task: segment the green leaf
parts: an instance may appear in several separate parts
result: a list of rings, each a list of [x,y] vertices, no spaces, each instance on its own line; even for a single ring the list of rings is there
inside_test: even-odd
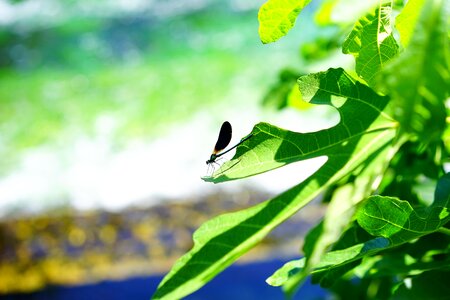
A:
[[[392,96],[395,107],[395,119],[399,121],[401,130],[412,138],[419,140],[425,145],[433,141],[439,142],[446,125],[446,111],[444,103],[450,90],[450,77],[448,61],[449,51],[448,47],[447,22],[448,16],[442,0],[431,0],[425,2],[408,48],[396,59],[385,68],[380,84],[386,93]]]
[[[344,54],[352,54],[355,58],[357,74],[372,86],[376,85],[376,78],[387,62],[397,55],[398,51],[398,46],[393,36],[390,19],[392,10],[391,3],[379,6],[373,13],[370,13],[358,20],[351,32],[344,42],[342,49]]]
[[[294,26],[296,18],[306,5],[308,5],[311,0],[269,0],[261,6],[258,14],[260,39],[264,44],[274,42],[284,36]]]
[[[253,136],[238,147],[234,158],[215,173],[215,177],[205,179],[217,182],[250,176],[296,161],[326,155],[329,159],[314,175],[285,192],[272,199],[242,211],[220,216],[203,224],[194,234],[194,247],[177,262],[169,273],[163,280],[154,296],[154,299],[177,299],[185,296],[199,288],[263,239],[269,232],[291,216],[313,199],[329,185],[352,172],[368,160],[393,144],[397,126],[383,111],[386,107],[389,98],[380,96],[367,87],[354,80],[341,69],[331,69],[328,71],[299,78],[299,83],[302,95],[313,103],[320,103],[336,106],[341,116],[341,122],[332,128],[313,133],[302,134],[281,129],[266,123],[257,124],[252,132]]]
[[[373,196],[364,201],[358,210],[356,216],[358,223],[369,233],[374,236],[381,236],[389,239],[394,244],[398,244],[415,239],[421,236],[428,234],[437,230],[450,220],[449,212],[450,204],[450,193],[448,189],[448,182],[450,174],[446,174],[439,182],[436,192],[435,200],[431,206],[422,210],[412,208],[409,202],[390,197],[382,196]]]
[[[225,163],[210,177],[203,177],[203,180],[216,183],[243,178],[281,167],[287,164],[312,158],[327,155],[330,161],[332,156],[336,156],[336,161],[344,161],[338,157],[350,157],[355,145],[363,135],[372,135],[374,139],[368,138],[365,148],[379,150],[384,143],[391,140],[396,130],[396,122],[384,111],[388,102],[388,97],[379,96],[371,89],[355,80],[341,69],[330,69],[325,72],[321,72],[300,77],[298,81],[303,100],[316,104],[324,104],[334,106],[340,113],[341,122],[335,127],[311,133],[298,133],[282,129],[267,123],[258,123],[252,131],[252,137],[239,146],[233,159]],[[338,175],[347,174],[352,170],[342,169]],[[352,158],[360,161],[360,156],[356,155]],[[334,164],[335,160],[331,160],[329,164]],[[365,116],[359,118],[354,116]]]

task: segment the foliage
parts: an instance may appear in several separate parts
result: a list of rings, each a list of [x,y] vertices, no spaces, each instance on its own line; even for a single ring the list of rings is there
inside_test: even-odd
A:
[[[299,133],[279,128],[267,123],[256,124],[252,131],[252,136],[239,146],[233,159],[223,164],[207,181],[216,183],[243,178],[272,170],[294,162],[322,156],[328,158],[316,173],[280,195],[247,209],[217,217],[203,224],[194,234],[194,247],[178,261],[159,286],[153,299],[178,299],[198,289],[262,240],[268,233],[323,192],[329,202],[325,218],[306,236],[302,259],[289,262],[266,280],[270,285],[281,286],[288,295],[292,295],[310,274],[314,282],[333,291],[344,299],[353,298],[409,298],[411,294],[428,295],[436,298],[448,295],[444,282],[450,271],[449,240],[450,174],[445,172],[445,162],[448,158],[448,114],[445,105],[449,94],[450,80],[448,64],[447,2],[440,0],[427,1],[410,0],[404,8],[402,2],[377,3],[366,8],[354,25],[342,45],[342,51],[355,56],[355,71],[332,67],[326,71],[301,76],[297,81],[302,99],[314,105],[330,105],[339,112],[340,122],[334,127],[311,133]],[[265,43],[275,41],[287,33],[308,1],[270,0],[260,8],[260,38]],[[327,13],[321,12],[321,22],[333,22],[330,2],[325,2]],[[342,31],[349,27],[342,23]],[[283,86],[282,93],[289,89]],[[430,185],[435,194],[429,192]]]
[[[73,141],[82,138],[95,139],[106,134],[114,149],[120,149],[128,139],[155,138],[168,132],[176,124],[192,117],[194,112],[213,104],[210,99],[231,103],[235,97],[229,96],[241,90],[243,85],[235,86],[235,81],[246,82],[245,86],[250,94],[259,92],[256,87],[270,78],[259,72],[252,77],[263,55],[263,50],[258,44],[250,49],[240,41],[229,44],[226,49],[216,42],[218,37],[226,39],[239,33],[243,41],[253,37],[257,40],[249,25],[254,23],[254,16],[249,12],[241,11],[231,14],[226,6],[219,9],[219,5],[203,10],[189,11],[185,6],[183,15],[169,16],[156,20],[147,14],[124,15],[122,10],[119,16],[98,18],[90,16],[86,9],[92,9],[96,2],[78,12],[68,3],[64,3],[65,10],[74,12],[71,18],[47,18],[50,23],[39,26],[30,21],[26,26],[4,25],[0,31],[0,156],[9,158],[0,161],[0,175],[5,175],[20,164],[23,154],[36,147],[52,148],[64,152],[66,146],[72,149]],[[238,68],[242,77],[233,76]],[[201,35],[201,52],[197,44]]]

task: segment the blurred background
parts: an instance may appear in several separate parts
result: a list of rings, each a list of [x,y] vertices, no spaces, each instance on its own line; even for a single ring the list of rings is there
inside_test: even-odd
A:
[[[262,2],[230,0],[225,1],[197,0],[110,1],[0,0],[0,178],[0,299],[124,299],[149,299],[161,279],[175,261],[192,246],[191,235],[204,221],[223,213],[245,208],[265,200],[306,178],[326,161],[322,158],[290,165],[284,168],[241,181],[215,185],[203,182],[200,177],[206,175],[208,159],[223,121],[228,120],[233,126],[232,145],[249,133],[256,123],[263,121],[296,131],[308,132],[331,126],[339,120],[337,113],[328,107],[311,107],[301,103],[296,95],[295,80],[301,74],[349,64],[351,58],[342,56],[336,48],[340,41],[329,42],[339,29],[314,25],[314,14],[321,1],[314,2],[303,12],[292,32],[275,44],[262,45],[258,36],[257,11]],[[298,256],[304,234],[322,215],[322,207],[316,201],[276,230],[260,245],[190,298],[241,299],[260,299],[262,294],[273,299],[283,299],[281,290],[267,286],[264,280],[287,260]],[[301,299],[319,299],[326,296],[319,288],[308,286]]]

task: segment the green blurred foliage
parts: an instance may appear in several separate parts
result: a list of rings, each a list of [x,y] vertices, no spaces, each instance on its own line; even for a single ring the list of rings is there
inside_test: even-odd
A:
[[[174,125],[191,117],[193,113],[202,108],[208,108],[218,101],[228,100],[229,95],[241,87],[236,82],[245,81],[249,90],[267,80],[262,73],[253,73],[259,64],[259,57],[265,54],[253,42],[250,47],[246,41],[251,35],[256,10],[243,10],[230,15],[230,7],[216,5],[205,9],[187,11],[164,18],[139,14],[110,16],[99,18],[76,10],[56,23],[34,25],[32,20],[25,26],[4,25],[0,30],[0,129],[2,133],[0,155],[10,157],[0,163],[0,173],[5,173],[16,163],[22,150],[46,144],[56,148],[69,143],[81,135],[94,136],[99,134],[101,123],[104,119],[111,121],[109,136],[111,143],[119,147],[129,139],[161,136]],[[69,11],[74,4],[68,6]]]

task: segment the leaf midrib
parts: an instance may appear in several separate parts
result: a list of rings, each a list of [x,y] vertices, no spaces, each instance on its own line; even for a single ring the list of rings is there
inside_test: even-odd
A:
[[[316,154],[317,156],[319,152],[325,151],[331,148],[335,147],[340,144],[351,141],[353,139],[369,134],[375,133],[379,131],[386,131],[396,128],[393,126],[389,127],[384,127],[378,128],[373,130],[360,132],[351,136],[349,136],[335,143],[332,143],[328,145],[309,152],[302,152],[300,148],[299,150],[303,154],[298,154],[277,160],[277,162],[287,162],[291,160],[300,160],[304,156],[314,156],[310,158],[318,157],[313,155]],[[262,165],[273,162],[272,160],[265,162],[260,162],[256,164],[252,164],[248,166]],[[342,155],[339,153],[333,153],[329,154],[323,154],[330,156],[337,156]],[[267,132],[263,132],[275,138],[279,139],[280,137]],[[295,145],[295,143],[289,139],[282,139],[285,141]]]

